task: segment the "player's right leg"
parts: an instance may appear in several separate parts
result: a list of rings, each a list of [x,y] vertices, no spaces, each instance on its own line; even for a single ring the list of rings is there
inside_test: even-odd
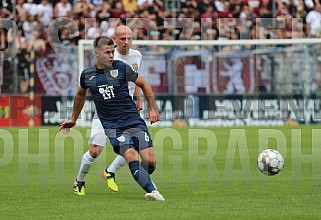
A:
[[[97,158],[101,153],[103,149],[103,147],[98,145],[92,144],[91,143],[89,150],[83,155],[80,166],[79,171],[74,183],[74,190],[75,194],[80,195],[85,195],[85,180],[86,176],[89,172],[91,168],[95,162]]]
[[[74,183],[74,190],[75,194],[80,195],[85,195],[85,180],[86,176],[95,162],[97,158],[101,153],[107,141],[107,137],[106,137],[103,129],[99,120],[100,119],[93,119],[92,123],[91,136],[89,142],[89,150],[83,155],[80,166],[78,174]]]

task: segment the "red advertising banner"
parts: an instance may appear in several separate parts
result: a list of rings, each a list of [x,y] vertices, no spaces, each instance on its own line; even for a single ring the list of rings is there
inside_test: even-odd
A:
[[[31,117],[33,118],[34,122],[34,126],[41,126],[41,97],[37,96],[36,96],[34,100],[33,107],[32,106],[30,100],[28,96],[10,96],[10,125],[13,126],[29,126],[29,121]]]
[[[33,105],[32,104],[28,96],[3,96],[0,101],[0,105],[2,109],[5,107],[5,112],[7,112],[5,118],[0,118],[1,126],[16,126],[14,127],[23,126],[21,127],[29,126],[29,121],[31,117],[33,118],[34,122],[34,126],[41,126],[41,100],[39,96],[35,97]]]
[[[5,96],[0,96],[0,125],[1,127],[4,126],[6,127],[10,125],[9,116],[9,97]]]
[[[145,55],[143,60],[141,64],[141,66],[139,72],[148,82],[152,88],[155,94],[156,93],[167,93],[170,91],[169,88],[170,87],[168,79],[168,71],[169,73],[168,66],[166,56],[162,55],[155,56],[149,56]]]
[[[212,85],[214,94],[252,94],[258,91],[256,80],[255,57],[231,57],[229,58],[217,58],[215,64],[215,71],[213,71]]]
[[[176,59],[176,65],[174,71],[176,74],[175,85],[179,94],[225,94],[229,95],[238,94],[252,94],[258,91],[257,81],[256,77],[255,56],[248,56],[246,57],[242,56],[238,57],[234,56],[216,57],[202,56],[199,54],[187,54],[186,56],[182,56]]]
[[[178,93],[183,94],[192,94],[190,93],[199,94],[208,94],[212,91],[210,90],[211,86],[210,76],[212,68],[211,67],[210,62],[206,62],[206,60],[198,54],[195,55],[191,55],[179,57],[176,61],[176,65],[177,65],[173,71],[176,72],[176,79],[175,81]]]

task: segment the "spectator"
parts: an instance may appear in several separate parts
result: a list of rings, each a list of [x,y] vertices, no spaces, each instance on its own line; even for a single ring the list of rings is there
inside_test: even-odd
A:
[[[181,11],[187,16],[193,12],[198,6],[198,4],[196,0],[186,0],[186,1],[182,3],[182,7]]]
[[[262,4],[262,0],[245,0],[244,2],[244,6],[246,6],[250,7],[254,14],[255,12],[256,16],[260,17],[260,8]]]
[[[38,6],[37,4],[37,13],[39,20],[44,26],[44,27],[48,27],[49,24],[53,18],[53,8],[51,4],[51,3],[48,2],[48,0],[41,0],[41,2]]]
[[[23,7],[25,0],[17,0],[16,6],[16,10],[18,15],[18,21],[21,22],[25,21],[26,19],[26,15],[28,11]]]
[[[2,12],[3,16],[10,19],[16,19],[16,16],[13,10],[13,6],[11,0],[6,0],[2,1],[2,7],[3,5]]]
[[[125,18],[125,13],[122,1],[116,1],[112,4],[111,13],[111,17],[114,18]]]
[[[252,26],[255,22],[255,20],[257,16],[253,11],[252,8],[246,5],[244,5],[239,16],[242,20],[246,21],[246,22],[249,27],[253,27]]]
[[[92,4],[97,10],[101,10],[102,8],[103,2],[108,0],[90,0],[90,4]]]
[[[110,4],[106,1],[104,1],[102,5],[102,6],[101,10],[98,11],[96,15],[96,20],[100,25],[102,21],[108,21],[111,16],[110,10],[111,8]]]
[[[100,30],[102,31],[102,35],[112,37],[115,32],[116,26],[117,28],[118,20],[116,19],[111,19],[113,20],[109,20],[108,24],[107,21],[103,21],[100,25]]]
[[[27,41],[28,41],[32,40],[34,36],[33,35],[33,30],[37,27],[38,23],[36,20],[35,16],[29,13],[27,13],[26,17],[26,21],[23,22],[22,27],[23,33],[26,40]]]
[[[81,16],[88,17],[95,17],[96,15],[97,8],[87,0],[78,0],[74,5],[74,11],[77,17]]]
[[[307,33],[309,36],[310,37],[318,37],[316,36],[320,33],[321,25],[321,6],[319,5],[315,7],[315,9],[309,12],[306,17],[306,27]]]
[[[301,18],[305,19],[306,13],[305,7],[304,0],[299,0],[297,5],[296,8],[296,13],[295,17],[297,18]]]
[[[102,30],[100,28],[100,24],[98,22],[94,22],[94,25],[88,28],[86,35],[89,39],[94,39],[100,36],[101,36],[102,32]]]
[[[205,12],[201,14],[201,18],[218,18],[218,14],[219,13],[215,12],[215,10],[212,4],[208,4],[206,7]]]
[[[2,28],[0,30],[0,51],[2,51],[6,50],[8,46],[7,37],[6,38],[7,34],[7,30]]]
[[[220,0],[215,0],[214,3],[215,6],[218,12],[223,12],[224,10],[224,1]]]
[[[36,51],[38,55],[41,55],[45,53],[46,49],[46,44],[45,40],[41,38],[41,31],[36,29],[35,29],[32,31],[33,37],[28,43],[27,41],[27,50],[29,51],[33,50],[32,49]]]
[[[54,8],[54,17],[56,18],[63,17],[67,17],[71,18],[72,16],[72,5],[67,1],[69,0],[59,0],[61,1],[57,3]]]
[[[140,7],[147,4],[148,5],[152,4],[153,2],[153,0],[137,0],[137,5]]]
[[[136,11],[138,9],[137,0],[123,0],[123,3],[125,12]]]
[[[204,14],[206,11],[208,6],[212,6],[214,12],[215,11],[216,11],[215,7],[215,3],[214,5],[210,0],[200,0],[198,4],[197,8],[200,14]]]
[[[219,12],[218,14],[219,18],[233,18],[233,16],[234,16],[232,11],[230,11],[230,6],[229,2],[225,1],[227,2],[224,2],[224,6],[223,11]]]
[[[28,1],[23,4],[23,8],[30,14],[34,16],[37,15],[37,4],[33,2],[35,1],[32,0],[26,0]]]

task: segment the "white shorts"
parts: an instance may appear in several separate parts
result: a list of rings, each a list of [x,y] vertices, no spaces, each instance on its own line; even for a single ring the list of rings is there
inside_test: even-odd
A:
[[[93,144],[98,145],[103,147],[106,146],[107,141],[108,137],[105,134],[104,128],[103,127],[99,119],[97,119],[99,118],[94,116],[92,120],[91,133],[90,139],[89,139],[88,143],[89,145]]]

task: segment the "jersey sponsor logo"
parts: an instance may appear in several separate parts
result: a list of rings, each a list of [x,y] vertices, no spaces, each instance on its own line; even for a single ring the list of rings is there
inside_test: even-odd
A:
[[[110,70],[110,75],[115,78],[118,76],[118,69],[114,70]]]
[[[108,85],[102,85],[98,86],[99,93],[103,95],[104,100],[114,98],[115,96],[114,92],[114,88],[112,84],[111,86],[107,84]]]
[[[132,68],[137,74],[138,70],[138,65],[139,64],[135,63],[133,65],[132,63]]]

